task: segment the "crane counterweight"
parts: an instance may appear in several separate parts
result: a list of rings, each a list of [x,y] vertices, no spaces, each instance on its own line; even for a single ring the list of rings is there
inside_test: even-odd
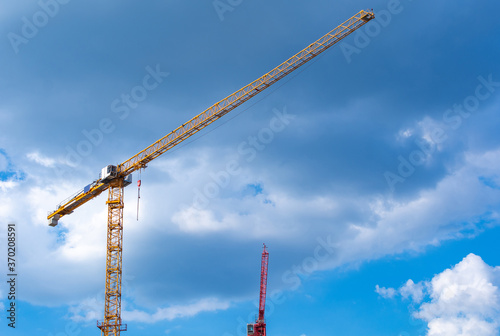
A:
[[[99,179],[94,181],[90,184],[87,185],[72,196],[58,205],[56,210],[52,212],[49,212],[48,219],[48,225],[53,227],[57,226],[60,218],[64,215],[72,213],[74,208],[76,208],[98,195],[103,191],[108,188],[111,182],[119,178],[123,180],[123,187],[129,186],[132,182],[132,173],[123,178],[117,177],[116,170],[117,166],[109,165],[102,169],[99,175]],[[64,212],[58,212],[62,209],[68,209]],[[72,207],[67,206],[68,202],[72,204]]]

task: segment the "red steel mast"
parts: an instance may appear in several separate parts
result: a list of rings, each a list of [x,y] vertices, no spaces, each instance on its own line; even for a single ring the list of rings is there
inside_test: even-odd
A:
[[[266,246],[264,243],[263,248],[261,263],[260,293],[259,304],[259,315],[257,320],[255,324],[247,324],[247,335],[252,336],[266,336],[265,310],[266,295],[267,289],[268,266],[269,254]]]

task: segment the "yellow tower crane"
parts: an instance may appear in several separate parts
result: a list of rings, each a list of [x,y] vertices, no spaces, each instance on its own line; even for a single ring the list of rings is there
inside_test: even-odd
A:
[[[121,313],[122,241],[123,235],[123,203],[124,188],[131,183],[131,174],[135,171],[146,168],[148,163],[187,139],[281,79],[334,45],[375,17],[373,11],[366,11],[362,10],[310,45],[261,77],[215,104],[129,159],[118,165],[109,165],[102,169],[99,178],[58,205],[55,211],[50,212],[47,217],[50,226],[56,226],[62,217],[71,213],[76,209],[108,189],[108,198],[106,202],[108,209],[105,300],[104,321],[96,323],[102,335],[107,335],[119,336],[120,332],[127,330],[127,324],[122,324]]]

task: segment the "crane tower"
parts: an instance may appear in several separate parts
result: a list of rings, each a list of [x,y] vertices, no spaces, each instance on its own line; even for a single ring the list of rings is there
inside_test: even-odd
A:
[[[260,291],[259,300],[259,314],[257,319],[255,323],[247,325],[247,336],[266,336],[265,310],[267,287],[268,266],[269,254],[266,246],[264,243],[263,248],[261,263]]]
[[[259,78],[239,90],[213,105],[127,160],[117,165],[108,165],[103,168],[98,178],[59,204],[54,211],[49,212],[47,217],[50,226],[57,226],[58,222],[63,216],[71,214],[75,210],[108,189],[108,197],[106,203],[108,207],[107,232],[106,267],[104,321],[96,323],[103,336],[113,335],[118,336],[123,331],[127,331],[127,325],[122,323],[121,314],[121,297],[122,259],[124,188],[132,183],[131,173],[146,168],[148,163],[192,136],[248,100],[308,62],[355,31],[375,17],[373,11],[362,10],[325,35]]]

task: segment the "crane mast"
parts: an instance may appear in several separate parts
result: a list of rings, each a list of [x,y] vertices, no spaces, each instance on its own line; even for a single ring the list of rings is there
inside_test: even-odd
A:
[[[98,178],[58,205],[54,211],[49,212],[47,217],[50,226],[56,226],[62,217],[70,213],[108,189],[108,216],[106,270],[105,306],[104,321],[97,323],[103,335],[119,336],[121,331],[127,330],[126,324],[122,324],[121,317],[121,284],[122,262],[123,220],[123,189],[131,183],[131,174],[140,169],[146,168],[148,163],[195,134],[212,123],[308,62],[355,31],[375,17],[373,11],[366,11],[362,10],[325,35],[259,78],[232,94],[218,102],[172,131],[162,138],[122,163],[117,165],[109,165],[103,168]],[[265,300],[265,285],[263,293],[261,284],[261,305]],[[264,315],[264,306],[259,311],[259,319],[262,311],[262,320]]]
[[[264,321],[265,305],[266,300],[267,284],[268,266],[269,254],[265,243],[263,246],[263,250],[261,262],[261,272],[260,285],[259,308],[259,321]]]
[[[264,243],[261,261],[261,271],[260,284],[259,307],[259,313],[258,318],[255,324],[247,324],[247,336],[266,336],[265,310],[266,297],[267,287],[268,267],[269,255],[266,245]]]

